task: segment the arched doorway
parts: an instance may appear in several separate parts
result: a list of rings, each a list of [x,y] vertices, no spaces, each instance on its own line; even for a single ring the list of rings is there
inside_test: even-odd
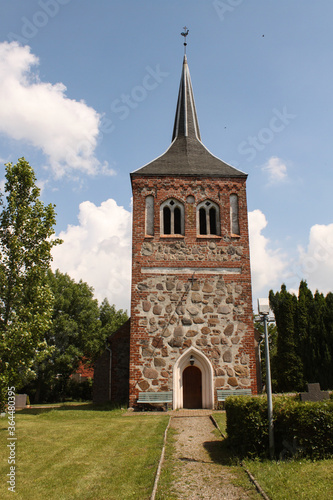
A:
[[[202,409],[202,376],[201,371],[198,367],[194,366],[189,366],[183,370],[183,407],[190,409]]]
[[[196,348],[192,346],[181,355],[176,362],[173,369],[173,409],[179,409],[185,407],[183,400],[184,393],[183,386],[183,374],[188,367],[192,366],[193,361],[194,362],[193,366],[199,369],[201,373],[201,383],[202,389],[201,402],[202,408],[214,408],[213,368],[208,358]]]

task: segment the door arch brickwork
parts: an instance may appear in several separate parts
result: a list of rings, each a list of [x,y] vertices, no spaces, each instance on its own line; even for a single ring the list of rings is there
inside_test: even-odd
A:
[[[184,408],[183,389],[183,372],[187,367],[191,366],[190,361],[192,355],[194,359],[194,366],[200,369],[202,380],[202,408],[214,408],[213,369],[208,358],[204,354],[194,347],[191,347],[183,353],[174,365],[173,376],[173,409]]]

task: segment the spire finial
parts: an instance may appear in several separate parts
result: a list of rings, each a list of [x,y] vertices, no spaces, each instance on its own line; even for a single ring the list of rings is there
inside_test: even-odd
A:
[[[186,55],[186,45],[187,47],[186,37],[188,36],[189,30],[186,26],[184,27],[183,28],[184,31],[180,34],[184,37],[184,55]]]

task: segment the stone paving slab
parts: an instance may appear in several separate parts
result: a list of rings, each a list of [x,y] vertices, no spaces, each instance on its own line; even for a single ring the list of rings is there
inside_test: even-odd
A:
[[[214,411],[215,410],[207,409],[195,409],[193,410],[189,409],[183,409],[179,410],[173,410],[169,412],[170,414],[173,418],[190,417],[199,417],[210,416]]]

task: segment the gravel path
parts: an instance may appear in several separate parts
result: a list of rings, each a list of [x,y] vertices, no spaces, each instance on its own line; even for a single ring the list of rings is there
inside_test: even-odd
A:
[[[177,480],[173,485],[173,491],[177,492],[178,499],[189,499],[193,500],[202,499],[206,500],[210,499],[219,500],[229,499],[240,500],[252,498],[258,498],[257,494],[247,492],[240,487],[233,485],[232,481],[235,477],[230,468],[215,461],[211,458],[218,452],[218,448],[221,442],[221,438],[217,437],[214,432],[215,428],[211,420],[207,415],[202,417],[172,417],[171,426],[176,430],[175,443],[175,453],[174,457]]]

